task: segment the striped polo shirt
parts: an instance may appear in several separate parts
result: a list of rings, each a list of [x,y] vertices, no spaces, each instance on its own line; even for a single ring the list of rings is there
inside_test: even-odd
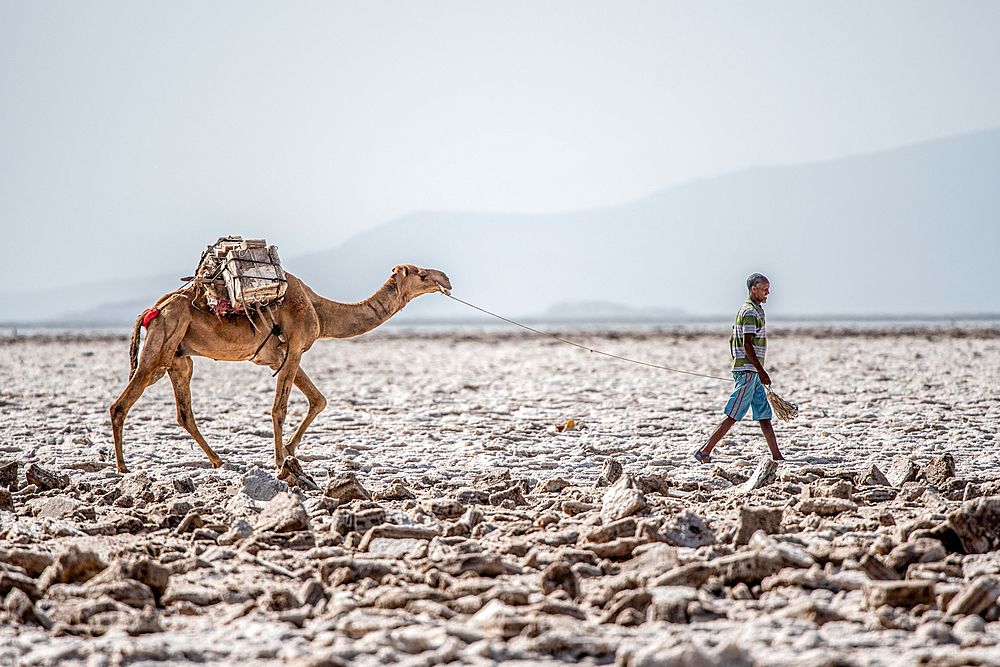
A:
[[[747,358],[744,348],[744,334],[752,334],[754,351],[758,360],[763,364],[766,352],[766,346],[765,315],[762,307],[755,305],[749,298],[741,307],[736,316],[731,344],[731,350],[733,357],[733,372],[752,371],[756,370]]]

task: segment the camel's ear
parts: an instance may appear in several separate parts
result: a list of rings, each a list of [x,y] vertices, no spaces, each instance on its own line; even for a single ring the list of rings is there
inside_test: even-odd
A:
[[[406,277],[408,274],[408,266],[404,265],[398,265],[393,270],[393,276]]]

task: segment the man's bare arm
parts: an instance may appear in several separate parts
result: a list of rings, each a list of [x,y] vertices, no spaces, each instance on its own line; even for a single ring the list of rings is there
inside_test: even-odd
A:
[[[761,383],[767,385],[771,384],[769,376],[756,356],[753,344],[754,335],[747,332],[744,336],[744,350],[747,358],[758,372]]]

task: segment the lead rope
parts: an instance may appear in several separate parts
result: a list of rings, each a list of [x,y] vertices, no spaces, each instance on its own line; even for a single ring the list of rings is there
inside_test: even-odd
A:
[[[490,316],[526,330],[590,352],[623,361],[649,367],[693,376],[730,382],[731,379],[672,368],[615,355],[582,345],[532,328],[479,307],[453,296],[440,285],[438,290],[447,297]]]

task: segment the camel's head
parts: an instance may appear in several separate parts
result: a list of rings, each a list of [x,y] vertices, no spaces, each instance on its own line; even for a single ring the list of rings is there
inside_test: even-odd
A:
[[[399,265],[393,269],[393,275],[402,294],[406,295],[409,300],[423,294],[435,292],[442,292],[450,295],[451,284],[448,278],[443,272],[433,269],[425,269],[410,265]]]

